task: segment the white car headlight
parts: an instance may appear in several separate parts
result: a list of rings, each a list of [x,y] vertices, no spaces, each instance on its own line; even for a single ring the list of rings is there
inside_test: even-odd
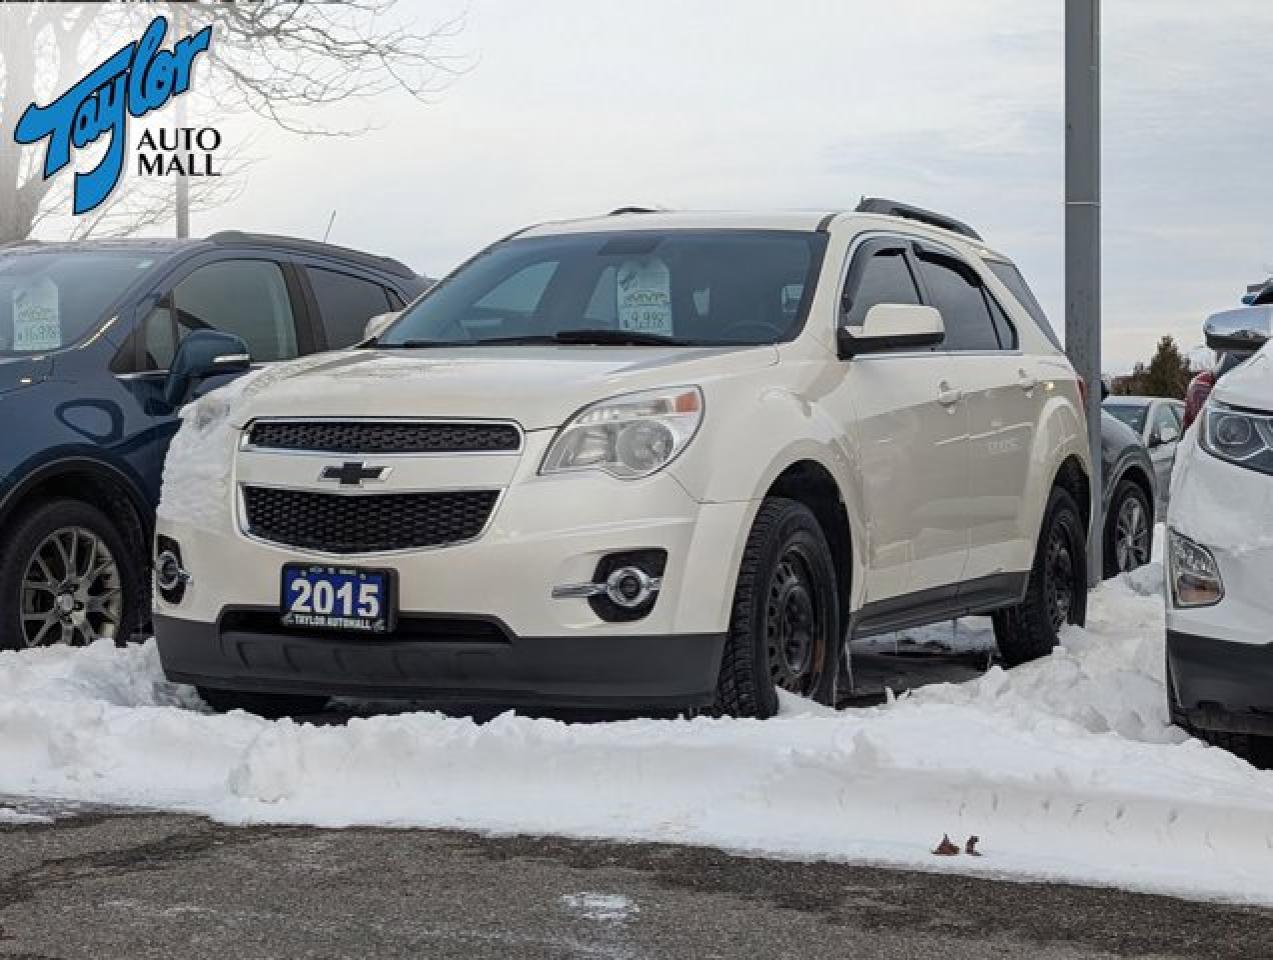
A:
[[[635,479],[651,475],[666,466],[689,444],[701,423],[704,405],[702,392],[698,387],[690,386],[647,391],[614,397],[585,407],[562,427],[546,454],[540,469],[541,475],[584,470],[601,470],[621,479]]]
[[[1273,475],[1273,417],[1240,410],[1214,402],[1204,410],[1200,419],[1199,444],[1207,452],[1218,458],[1246,468]]]

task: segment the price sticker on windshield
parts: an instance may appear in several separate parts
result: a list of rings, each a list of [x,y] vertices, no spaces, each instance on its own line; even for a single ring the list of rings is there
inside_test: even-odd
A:
[[[657,256],[640,261],[627,261],[620,268],[617,276],[618,318],[620,330],[673,336],[670,274],[666,263]]]
[[[18,352],[35,352],[56,349],[62,346],[58,290],[56,286],[45,277],[27,286],[16,288],[12,294],[12,307],[14,342],[13,349]]]

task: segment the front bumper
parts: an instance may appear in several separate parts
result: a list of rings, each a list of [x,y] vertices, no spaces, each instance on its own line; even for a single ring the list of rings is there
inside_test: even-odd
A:
[[[1185,713],[1191,725],[1200,729],[1269,736],[1273,736],[1273,642],[1258,645],[1247,643],[1226,641],[1167,629],[1167,664],[1174,686],[1178,705]]]
[[[248,617],[238,610],[212,624],[156,615],[155,628],[163,668],[170,681],[240,691],[377,698],[401,698],[545,706],[611,708],[677,708],[711,704],[725,635],[517,637],[492,621],[476,640],[477,631],[461,627],[449,638],[443,629],[426,639],[395,636],[380,638],[281,630],[252,625],[277,617],[276,609]]]

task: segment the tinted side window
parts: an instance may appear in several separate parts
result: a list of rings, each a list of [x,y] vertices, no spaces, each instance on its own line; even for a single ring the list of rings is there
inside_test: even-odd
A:
[[[1050,324],[1037,299],[1016,266],[1010,262],[990,260],[987,264],[991,271],[1008,289],[1026,310],[1049,341],[1059,350],[1063,349],[1060,340]]]
[[[385,289],[377,283],[342,273],[308,266],[306,270],[318,303],[321,321],[326,334],[328,346],[332,348],[344,347],[362,340],[366,322],[374,316],[388,312],[392,308]]]
[[[955,351],[999,350],[1000,345],[981,284],[971,268],[943,256],[921,255],[920,268],[931,304],[941,312],[946,328],[945,349]]]
[[[282,271],[278,264],[262,260],[227,260],[206,265],[197,269],[176,286],[172,295],[176,326],[173,342],[178,344],[191,330],[214,329],[236,334],[246,342],[254,362],[265,362],[292,359],[298,354],[296,328],[291,303]],[[148,349],[152,339],[148,336]]]
[[[851,267],[841,308],[842,326],[862,326],[869,308],[881,303],[920,304],[919,294],[903,249],[890,247],[866,253],[863,261],[856,260]]]

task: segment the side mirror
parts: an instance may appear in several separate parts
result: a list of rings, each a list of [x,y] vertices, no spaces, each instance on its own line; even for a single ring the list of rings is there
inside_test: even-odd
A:
[[[364,341],[368,341],[378,337],[400,316],[400,312],[388,312],[371,317],[367,322],[364,329]]]
[[[1157,432],[1156,445],[1163,445],[1175,442],[1179,439],[1179,432],[1175,427],[1169,426],[1164,426]]]
[[[251,368],[251,356],[246,343],[236,335],[214,330],[200,330],[191,333],[181,342],[171,363],[164,394],[166,402],[175,408],[186,401],[194,384],[200,380],[213,376],[242,373]]]
[[[1273,305],[1243,307],[1214,314],[1204,322],[1204,330],[1207,346],[1216,351],[1249,354],[1256,352],[1268,341],[1273,327]]]
[[[932,307],[909,304],[877,304],[868,310],[861,327],[841,326],[837,332],[838,353],[841,359],[849,359],[858,355],[892,349],[920,349],[941,344],[945,337],[945,327],[940,311]]]
[[[1110,395],[1110,386],[1102,377],[1101,382],[1101,395],[1102,403],[1108,399]]]

